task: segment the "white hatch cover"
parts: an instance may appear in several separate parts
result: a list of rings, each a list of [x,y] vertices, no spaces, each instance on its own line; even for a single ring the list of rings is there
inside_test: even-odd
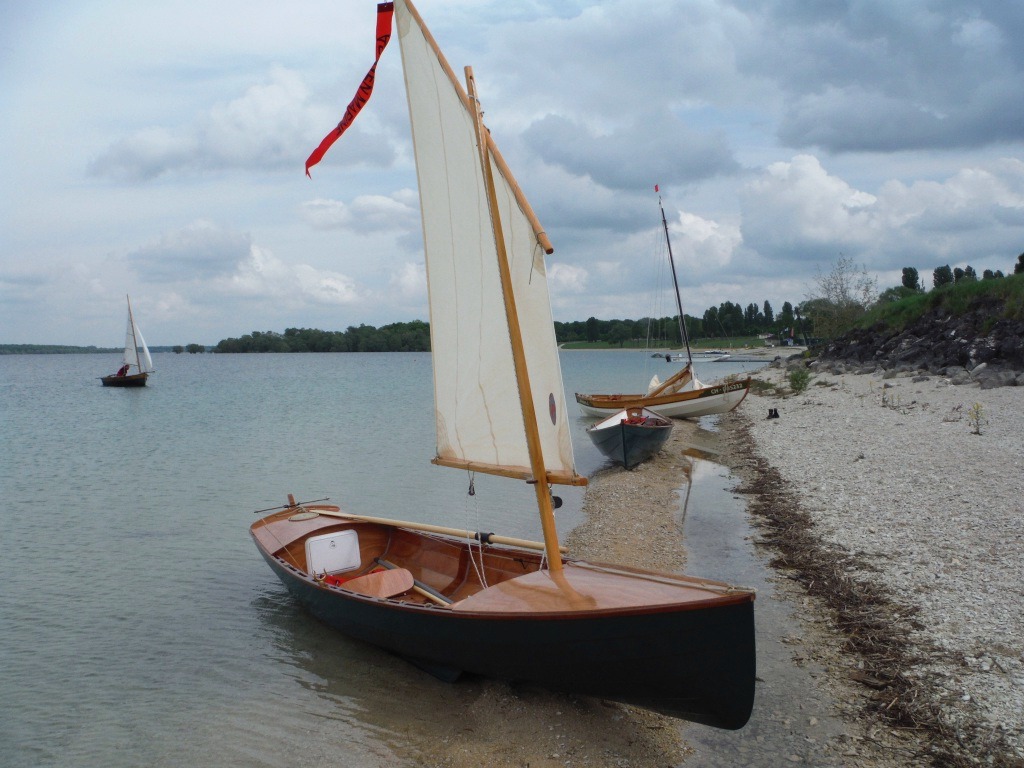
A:
[[[357,533],[353,529],[316,536],[307,539],[305,546],[308,570],[313,574],[333,574],[353,569],[361,565],[361,559]]]

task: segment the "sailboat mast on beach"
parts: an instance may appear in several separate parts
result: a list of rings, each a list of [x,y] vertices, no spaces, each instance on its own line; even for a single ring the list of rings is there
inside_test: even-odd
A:
[[[687,365],[661,383],[656,376],[650,384],[647,393],[623,394],[592,394],[576,393],[575,397],[583,415],[605,419],[616,412],[629,408],[647,408],[662,416],[679,418],[703,416],[728,412],[739,406],[749,392],[751,379],[727,380],[709,386],[697,379],[693,370],[693,357],[686,327],[678,279],[664,207],[659,193],[658,201],[670,265],[681,340],[686,346]]]
[[[126,297],[128,304],[128,316],[124,351],[121,368],[114,374],[100,378],[103,386],[126,387],[138,387],[145,386],[149,375],[154,369],[150,353],[141,332],[134,318],[129,297]]]
[[[680,336],[685,345],[687,357],[687,367],[692,374],[692,354],[684,315],[675,262],[671,246],[671,241],[667,221],[661,197],[659,193],[658,203],[664,232],[672,278],[672,284],[674,292]],[[657,184],[654,191],[659,192],[659,188]]]
[[[320,619],[350,635],[388,649],[447,681],[469,673],[634,704],[722,728],[742,728],[752,708],[755,664],[752,592],[716,581],[582,561],[564,555],[555,526],[552,484],[586,484],[576,471],[546,282],[544,254],[552,249],[483,122],[473,72],[465,68],[465,90],[409,1],[378,5],[378,59],[390,36],[392,12],[397,23],[412,126],[427,265],[437,436],[435,464],[527,482],[534,486],[537,510],[508,511],[539,515],[544,541],[534,542],[424,523],[354,515],[328,504],[296,503],[295,499],[250,526],[258,550],[294,597]]]

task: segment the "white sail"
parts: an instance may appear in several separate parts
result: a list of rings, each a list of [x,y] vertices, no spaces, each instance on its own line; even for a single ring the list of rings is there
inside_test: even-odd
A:
[[[128,303],[128,313],[124,353],[123,358],[123,364],[129,366],[128,375],[153,372],[154,368],[151,356],[137,323],[135,323],[129,298]]]
[[[139,360],[135,340],[135,329],[130,308],[129,309],[127,321],[126,334],[123,358],[123,364],[129,367],[128,374],[134,374],[139,373]]]
[[[140,368],[142,372],[151,373],[154,369],[153,362],[148,347],[136,322],[135,328],[137,347],[137,354]]]
[[[500,467],[526,476],[532,474],[499,273],[497,250],[491,223],[480,154],[467,95],[407,2],[399,0],[395,6],[411,119],[422,213],[430,307],[438,460],[455,465]],[[536,414],[546,472],[575,475],[569,426],[547,287],[544,253],[530,219],[516,195],[516,185],[491,158],[491,164]]]

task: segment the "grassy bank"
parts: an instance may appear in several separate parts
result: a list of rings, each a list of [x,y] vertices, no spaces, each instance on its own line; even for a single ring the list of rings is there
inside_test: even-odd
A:
[[[1004,278],[963,282],[942,286],[927,293],[916,294],[894,302],[875,306],[858,322],[859,327],[868,328],[880,323],[889,328],[904,329],[935,309],[954,317],[962,316],[975,302],[984,301],[1002,305],[1002,315],[993,317],[993,321],[1000,319],[1024,320],[1024,274],[1016,274]]]

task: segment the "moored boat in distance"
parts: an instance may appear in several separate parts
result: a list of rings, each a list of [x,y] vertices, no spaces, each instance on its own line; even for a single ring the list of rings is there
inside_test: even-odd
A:
[[[378,5],[377,58],[390,38],[392,7],[397,23],[411,119],[424,231],[437,431],[435,465],[527,482],[536,500],[536,509],[508,510],[508,514],[538,514],[544,540],[537,542],[416,522],[349,514],[336,505],[290,501],[249,528],[259,552],[295,599],[318,618],[348,635],[381,646],[447,681],[468,673],[628,703],[715,727],[735,729],[747,723],[753,703],[755,676],[754,592],[718,581],[566,557],[555,526],[553,484],[586,485],[576,471],[543,257],[553,249],[484,124],[473,72],[466,67],[464,89],[409,0]]]
[[[693,375],[693,356],[686,328],[678,281],[664,209],[659,194],[659,204],[677,308],[680,337],[685,343],[687,364],[663,383],[655,375],[646,394],[596,394],[574,393],[583,415],[603,417],[625,408],[641,407],[647,408],[663,416],[679,418],[693,418],[732,411],[742,402],[749,390],[751,379],[727,379],[712,385],[703,384]],[[681,356],[663,354],[669,363]],[[715,359],[722,359],[729,356],[721,352]]]
[[[587,416],[604,418],[624,408],[643,407],[670,418],[693,418],[727,412],[737,407],[749,392],[751,378],[727,379],[712,385],[703,384],[692,375],[692,369],[689,364],[662,383],[655,380],[648,394],[592,394],[576,393],[575,397],[582,413]]]

